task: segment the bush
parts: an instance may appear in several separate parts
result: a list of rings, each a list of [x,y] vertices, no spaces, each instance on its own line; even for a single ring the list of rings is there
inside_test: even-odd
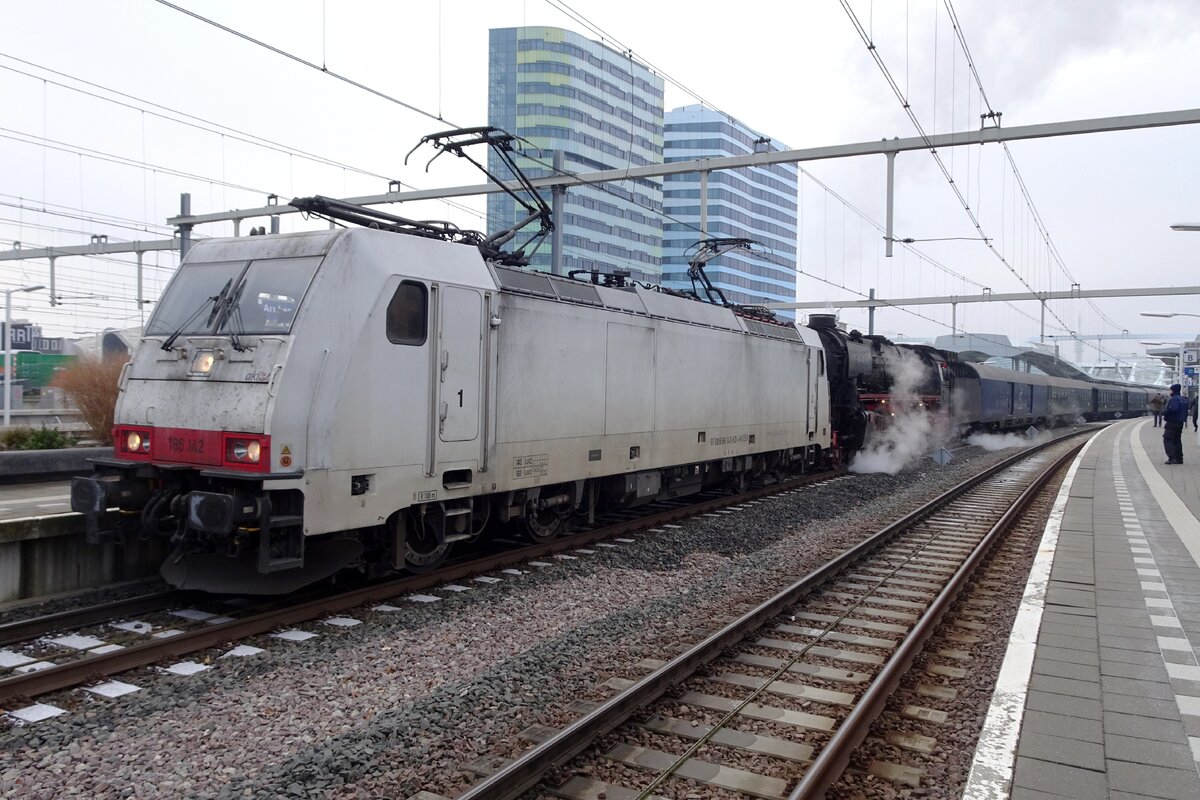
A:
[[[73,440],[68,436],[57,429],[43,426],[39,429],[35,429],[25,426],[7,428],[0,437],[0,441],[6,450],[37,450],[60,449],[72,446]]]
[[[125,362],[118,359],[103,360],[85,355],[55,375],[50,385],[62,388],[79,409],[85,422],[91,430],[93,437],[106,444],[111,444],[115,405],[118,394],[118,380]]]
[[[32,431],[28,445],[25,449],[36,450],[62,449],[73,445],[73,440],[67,435],[55,428],[48,428],[43,426],[39,429]]]
[[[32,437],[33,431],[29,426],[15,426],[4,430],[0,436],[0,440],[6,450],[19,450],[30,449],[28,445]]]

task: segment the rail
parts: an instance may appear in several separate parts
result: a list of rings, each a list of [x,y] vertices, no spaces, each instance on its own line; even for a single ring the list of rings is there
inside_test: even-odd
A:
[[[501,552],[450,565],[433,573],[401,577],[356,588],[346,592],[304,601],[216,625],[210,625],[170,637],[134,645],[106,654],[98,654],[53,667],[0,680],[0,706],[6,706],[19,698],[27,698],[78,685],[95,678],[123,672],[169,658],[175,658],[227,642],[265,633],[281,626],[292,625],[470,576],[579,547],[587,544],[704,513],[730,504],[790,490],[817,481],[836,476],[838,472],[821,472],[732,495],[725,495],[696,503],[673,507],[651,514],[572,534],[543,543]]]
[[[947,491],[802,578],[623,691],[469,789],[458,800],[513,800],[533,788],[552,767],[564,765],[587,749],[599,737],[621,725],[638,710],[658,699],[671,687],[687,679],[712,660],[834,576],[980,484],[1038,452],[1094,430],[1073,432],[1022,451]],[[884,688],[871,694],[872,707],[862,712],[856,722],[846,726],[846,738],[865,736],[865,729],[878,713],[877,696],[887,697]],[[830,754],[820,772],[826,777],[840,771],[849,755]],[[909,663],[924,641],[924,637],[907,658]],[[1011,519],[1016,512],[1008,510],[1000,522]],[[919,626],[926,638],[933,623],[927,628]],[[820,779],[814,776],[809,786],[817,786]],[[817,797],[822,790],[799,797]],[[985,540],[995,541],[990,531]],[[971,560],[976,565],[983,555]]]

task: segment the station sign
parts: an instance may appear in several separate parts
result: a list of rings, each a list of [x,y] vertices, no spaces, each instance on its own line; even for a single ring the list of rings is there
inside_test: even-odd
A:
[[[11,347],[15,351],[34,351],[46,354],[60,354],[64,352],[65,340],[61,337],[42,337],[40,326],[27,322],[25,323],[14,323],[12,327]],[[0,349],[3,349],[4,324],[0,321]]]
[[[1185,376],[1191,377],[1195,377],[1197,373],[1197,366],[1185,366],[1183,371]]]

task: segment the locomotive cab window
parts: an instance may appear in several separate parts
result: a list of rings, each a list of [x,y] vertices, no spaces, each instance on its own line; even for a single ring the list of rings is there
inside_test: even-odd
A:
[[[411,281],[402,281],[388,305],[386,316],[386,334],[391,343],[404,345],[422,345],[426,339],[428,311],[428,291],[424,284]]]

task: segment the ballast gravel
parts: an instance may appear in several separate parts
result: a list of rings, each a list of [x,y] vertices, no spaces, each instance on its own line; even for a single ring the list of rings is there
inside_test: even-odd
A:
[[[390,601],[391,610],[360,609],[344,614],[365,623],[347,628],[311,622],[301,627],[319,636],[297,643],[264,636],[229,644],[262,647],[264,652],[241,658],[220,658],[225,649],[188,657],[213,668],[185,677],[142,669],[119,677],[142,690],[111,701],[78,690],[38,699],[67,709],[68,714],[24,726],[5,716],[0,723],[0,798],[144,798],[407,797],[422,790],[451,795],[478,780],[466,765],[480,759],[516,756],[530,745],[518,734],[531,725],[561,726],[577,717],[570,704],[606,696],[599,685],[611,677],[631,675],[644,658],[669,658],[742,608],[759,602],[907,511],[1015,451],[988,453],[968,447],[946,468],[923,463],[896,475],[853,475],[761,501],[737,513],[695,518],[658,533],[638,533],[632,542],[543,566],[520,565],[523,575],[498,574],[497,584],[471,583],[469,591],[428,590],[439,602]]]
[[[0,622],[9,623],[49,615],[166,591],[171,588],[155,575],[154,577],[128,581],[99,588],[61,594],[48,597],[33,598],[0,604]]]

